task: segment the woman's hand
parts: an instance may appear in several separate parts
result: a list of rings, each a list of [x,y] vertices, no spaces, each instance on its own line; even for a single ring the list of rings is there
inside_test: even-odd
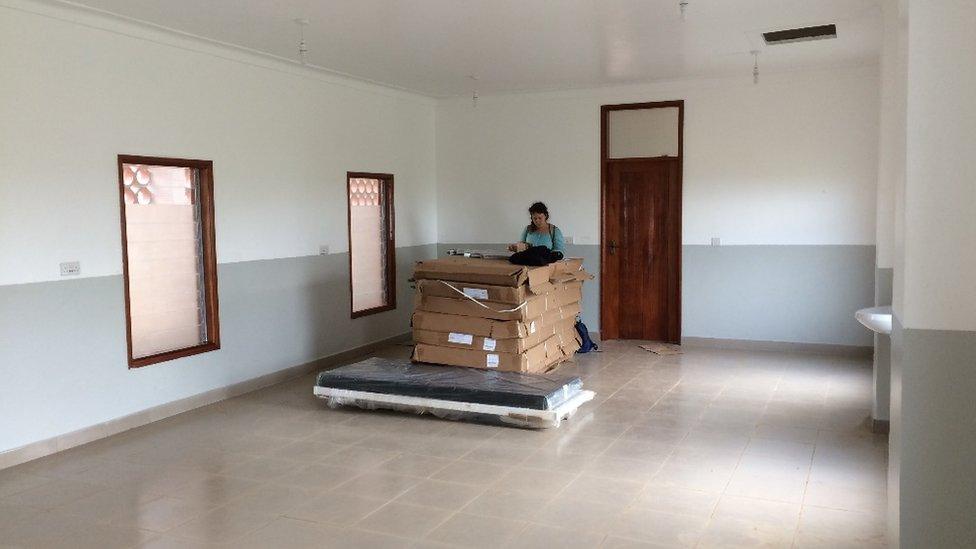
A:
[[[528,244],[524,242],[517,243],[508,245],[508,250],[512,252],[520,252],[524,251],[528,248]]]

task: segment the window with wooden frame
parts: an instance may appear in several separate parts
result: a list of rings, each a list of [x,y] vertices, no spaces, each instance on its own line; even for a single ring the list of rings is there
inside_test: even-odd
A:
[[[118,159],[127,342],[129,367],[134,368],[219,349],[219,333],[213,202],[212,161],[120,155]]]
[[[393,187],[394,179],[392,174],[348,172],[347,177],[347,186],[350,275],[351,317],[355,318],[396,308],[396,286]]]

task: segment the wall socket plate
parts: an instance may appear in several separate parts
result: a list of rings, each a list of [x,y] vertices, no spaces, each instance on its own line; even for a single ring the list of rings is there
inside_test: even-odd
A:
[[[567,244],[574,244],[574,237],[570,235],[566,236],[564,236],[564,243]]]
[[[72,261],[70,262],[64,262],[60,263],[60,276],[76,276],[80,274],[80,261]]]
[[[328,245],[320,245],[319,250],[319,255],[329,255],[330,253],[330,249]]]
[[[721,246],[721,238],[719,237],[712,237],[711,240],[711,245],[714,246]]]

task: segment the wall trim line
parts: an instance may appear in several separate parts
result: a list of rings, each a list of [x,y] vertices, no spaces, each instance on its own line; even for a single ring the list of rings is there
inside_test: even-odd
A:
[[[798,342],[728,339],[686,336],[682,338],[682,345],[689,347],[738,350],[759,351],[772,351],[849,357],[850,358],[872,358],[874,350],[872,346],[863,346]]]
[[[0,453],[0,470],[11,467],[105,438],[199,408],[287,381],[315,371],[334,367],[369,354],[382,347],[409,340],[411,336],[410,331],[333,354],[305,363],[290,367],[243,381],[149,408],[124,416],[9,450]]]

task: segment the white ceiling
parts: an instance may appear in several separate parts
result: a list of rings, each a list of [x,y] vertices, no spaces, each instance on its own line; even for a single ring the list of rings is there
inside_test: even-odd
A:
[[[474,84],[466,75],[476,74],[481,94],[530,90],[575,88],[666,79],[751,74],[753,60],[748,51],[760,48],[760,70],[774,72],[805,68],[872,63],[878,60],[881,38],[880,0],[689,0],[687,20],[681,21],[676,0],[114,0],[74,0],[83,5],[207,38],[297,60],[299,33],[295,18],[307,18],[308,62],[340,73],[434,96],[469,94]],[[838,39],[764,47],[759,33],[763,31],[836,22]]]

